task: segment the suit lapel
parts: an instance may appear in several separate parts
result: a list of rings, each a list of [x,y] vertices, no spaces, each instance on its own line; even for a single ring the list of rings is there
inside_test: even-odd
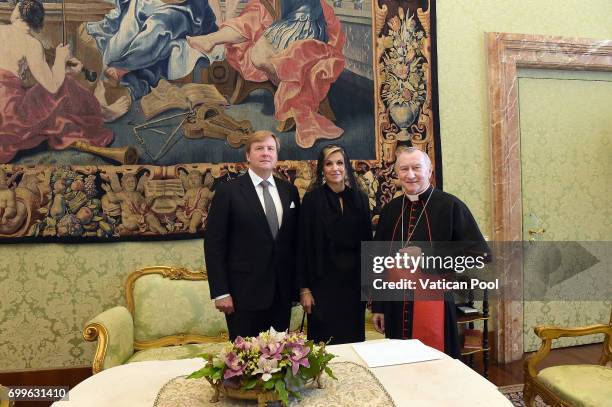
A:
[[[265,213],[262,206],[250,176],[247,172],[246,174],[238,178],[241,187],[241,191],[247,203],[247,205],[253,212],[256,218],[259,219],[260,226],[265,230],[267,235],[272,239],[272,234],[266,218]]]

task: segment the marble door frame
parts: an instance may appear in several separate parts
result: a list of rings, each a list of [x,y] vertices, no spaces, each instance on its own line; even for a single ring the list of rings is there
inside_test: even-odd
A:
[[[487,62],[491,152],[493,241],[502,242],[523,241],[522,214],[520,143],[517,72],[519,68],[525,68],[594,71],[612,71],[612,40],[600,40],[492,32],[485,33]],[[523,260],[520,250],[513,250],[512,245],[502,245],[508,249],[501,250],[496,262],[503,268],[500,272],[504,289],[495,305],[496,325],[495,339],[497,360],[502,363],[520,360],[523,354],[523,337],[522,266]]]

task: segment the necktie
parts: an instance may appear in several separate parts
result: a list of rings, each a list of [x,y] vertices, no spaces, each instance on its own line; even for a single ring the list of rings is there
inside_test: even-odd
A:
[[[270,184],[268,180],[263,180],[260,184],[263,189],[263,193],[264,203],[266,218],[272,234],[273,238],[276,238],[279,228],[277,213],[275,205],[273,200],[268,189]]]

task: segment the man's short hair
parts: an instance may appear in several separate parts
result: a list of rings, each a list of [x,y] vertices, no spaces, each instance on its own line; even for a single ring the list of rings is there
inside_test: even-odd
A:
[[[275,141],[277,152],[277,154],[280,150],[280,142],[277,136],[272,132],[264,130],[260,130],[255,132],[250,136],[245,145],[245,153],[250,153],[250,149],[252,144],[256,142],[260,142],[264,141],[267,137],[272,137]]]
[[[428,154],[419,149],[415,147],[403,146],[399,146],[395,151],[395,169],[397,173],[397,165],[399,157],[403,154],[408,154],[413,153],[418,151],[422,153],[423,154],[425,158],[425,162],[431,170],[432,168],[432,163],[430,158]]]

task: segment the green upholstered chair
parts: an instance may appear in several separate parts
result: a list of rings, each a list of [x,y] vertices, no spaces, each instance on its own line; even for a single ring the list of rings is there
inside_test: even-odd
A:
[[[150,360],[169,360],[191,358],[205,352],[218,352],[228,340],[226,321],[223,314],[216,309],[210,297],[207,275],[204,271],[194,272],[182,268],[162,266],[142,268],[129,275],[125,283],[126,302],[127,307],[117,306],[101,313],[88,322],[82,336],[89,341],[98,341],[92,368],[94,374],[111,367],[127,363]],[[292,311],[291,329],[298,329],[301,321],[301,307],[295,307]]]
[[[538,394],[545,402],[553,406],[591,407],[612,406],[612,368],[607,366],[612,359],[612,312],[609,325],[601,324],[576,328],[563,328],[548,326],[538,326],[534,328],[535,333],[543,340],[540,349],[524,361],[524,376],[525,380],[524,397],[527,406],[531,407],[535,406],[535,398]],[[548,367],[538,372],[535,366],[547,356],[551,349],[552,340],[562,337],[577,337],[591,334],[604,334],[603,350],[599,365],[565,365]]]

